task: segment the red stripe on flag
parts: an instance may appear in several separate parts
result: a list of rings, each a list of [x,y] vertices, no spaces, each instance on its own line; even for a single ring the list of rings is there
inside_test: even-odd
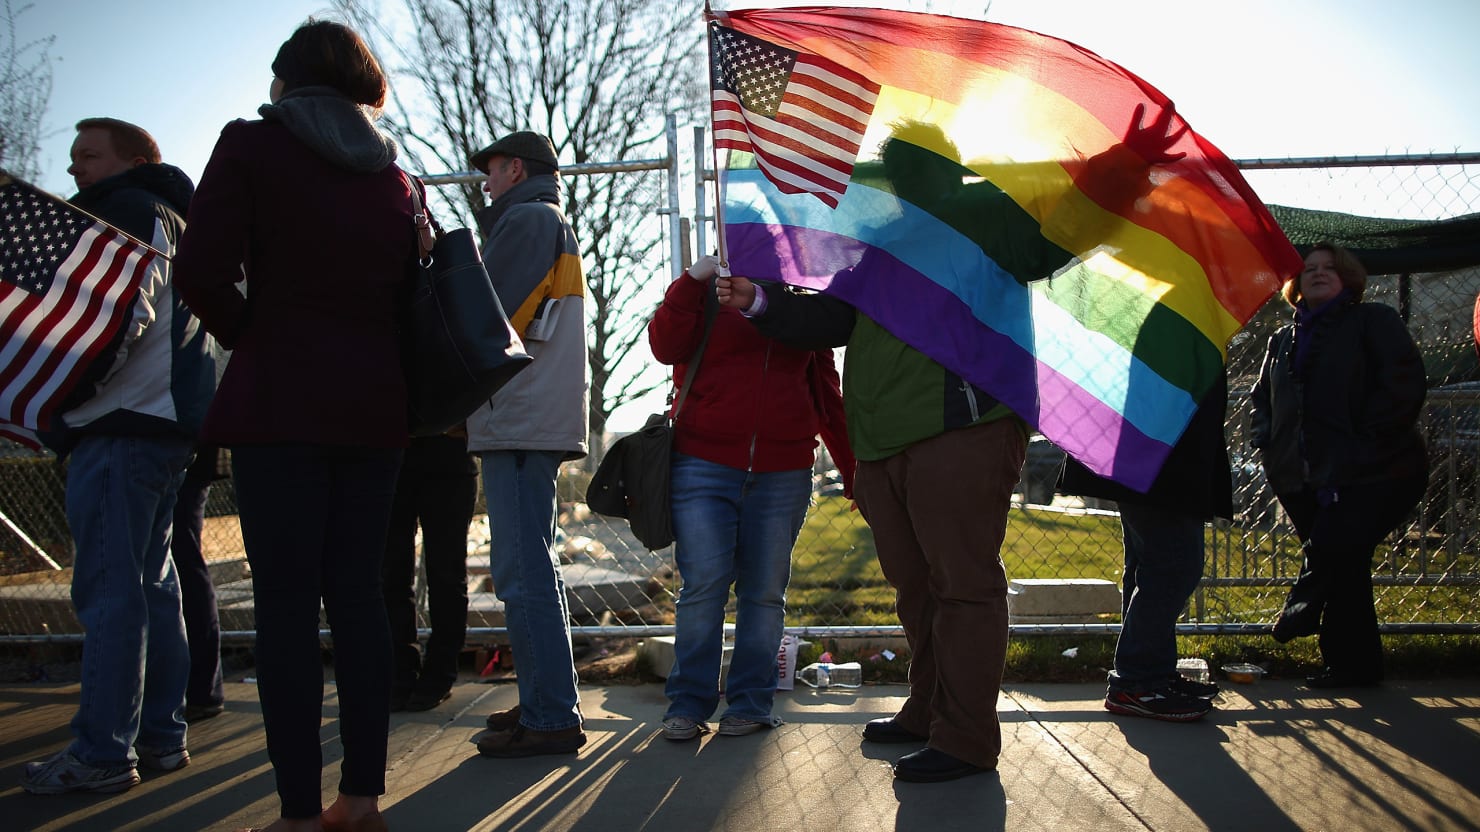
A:
[[[807,142],[790,135],[767,128],[757,119],[746,118],[744,122],[750,144],[759,149],[752,152],[781,156],[789,153],[814,163],[813,171],[820,183],[835,183],[845,186],[853,168],[852,160],[844,161],[833,155],[822,155],[818,153],[816,144]],[[826,177],[821,169],[836,171],[836,177]]]
[[[3,378],[3,388],[14,395],[7,412],[0,418],[23,425],[34,423],[28,412],[36,408],[34,424],[46,426],[64,397],[99,356],[119,328],[141,279],[154,257],[141,246],[107,230],[89,229],[82,238],[86,251],[70,274],[57,277],[56,297],[46,300],[32,297],[23,303],[25,317],[44,309],[42,319],[26,328],[33,335],[23,340]],[[99,269],[111,245],[117,249],[105,269]],[[57,375],[58,368],[69,358],[74,359],[64,373]],[[13,316],[17,324],[26,318]],[[41,362],[32,364],[40,354]]]
[[[107,250],[107,238],[90,230],[83,235],[88,250],[70,275],[61,276],[48,295],[59,290],[60,296],[51,300],[42,319],[30,328],[32,332],[45,334],[45,338],[33,337],[26,341],[16,359],[16,366],[27,369],[23,376],[19,376],[10,420],[29,425],[30,419],[26,418],[42,388],[49,379],[49,373],[66,353],[70,345],[77,341],[73,334],[77,324],[66,325],[67,319],[80,311],[79,320],[87,313],[98,266]],[[37,354],[45,355],[40,364],[28,368]]]
[[[867,125],[841,124],[834,121],[818,121],[817,119],[826,118],[830,112],[825,104],[789,91],[783,99],[776,121],[813,137],[831,146],[856,160],[860,141]],[[829,128],[840,127],[850,135],[845,137],[837,135],[838,130]]]
[[[829,180],[838,187],[827,191],[820,191],[816,185],[822,175],[816,168],[797,161],[794,154],[760,153],[748,142],[726,139],[717,133],[715,140],[717,147],[725,148],[754,153],[757,165],[781,192],[789,194],[814,194],[832,207],[836,207],[841,187],[845,188],[848,180],[844,178]]]
[[[107,271],[98,279],[92,291],[87,293],[86,304],[74,325],[63,334],[65,341],[60,349],[54,350],[42,367],[40,375],[54,391],[70,391],[105,348],[109,342],[90,335],[101,326],[101,331],[114,331],[122,324],[129,307],[119,302],[120,295],[129,287],[138,285],[153,257],[141,252],[141,247],[129,241],[123,241]],[[49,423],[62,400],[61,396],[51,395],[45,398],[37,416],[37,424],[45,425]],[[58,369],[68,355],[77,356],[65,373],[58,374]]]
[[[800,93],[809,89],[814,90],[841,105],[858,111],[862,121],[840,108],[833,108],[833,121],[847,121],[864,126],[873,110],[873,103],[879,99],[879,84],[867,83],[841,85],[835,72],[843,69],[836,64],[824,65],[803,57],[796,60],[796,68],[792,72],[792,82],[786,91]]]
[[[20,325],[41,306],[41,298],[23,290],[0,281],[0,291],[7,291],[7,300],[18,300],[13,311],[0,322],[0,331],[7,333],[6,342],[0,344],[0,348],[6,348],[14,344],[19,347],[15,354],[7,356],[0,368],[0,421],[19,422],[21,410],[14,405],[14,394],[19,388],[25,364],[18,356],[19,351],[28,345],[17,335],[10,334],[20,332]]]
[[[864,75],[838,63],[810,53],[803,52],[798,55],[798,66],[808,65],[820,68],[836,77],[842,82],[861,88],[869,90],[875,95],[880,91],[880,85]]]
[[[852,171],[852,159],[843,160],[835,156],[820,156],[816,146],[789,139],[783,134],[763,126],[768,120],[753,116],[744,120],[729,119],[715,122],[715,139],[717,146],[749,151],[755,154],[760,162],[768,158],[780,163],[786,163],[800,172],[807,171],[807,177],[840,192],[846,186]]]
[[[880,91],[880,85],[864,79],[835,63],[826,62],[809,55],[801,55],[798,60],[791,79],[791,87],[803,86],[812,88],[836,100],[841,104],[857,110],[863,115],[865,124]],[[838,120],[847,120],[852,117],[840,110],[835,112]]]

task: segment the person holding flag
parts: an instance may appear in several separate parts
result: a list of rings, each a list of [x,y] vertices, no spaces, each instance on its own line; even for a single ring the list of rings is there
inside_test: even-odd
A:
[[[743,310],[763,335],[802,349],[848,346],[843,390],[850,437],[858,461],[855,489],[858,505],[874,534],[881,567],[897,593],[896,608],[911,648],[910,696],[897,715],[868,723],[862,737],[868,742],[925,744],[895,763],[897,779],[935,783],[995,769],[1002,741],[995,705],[1005,661],[1008,631],[1007,580],[999,551],[1005,536],[1011,495],[1026,455],[1027,428],[1020,418],[994,398],[904,342],[846,302],[825,294],[803,295],[764,289],[743,276],[717,279],[720,303]],[[899,201],[938,212],[1003,213],[1000,191],[964,183],[959,161],[922,148],[954,148],[937,125],[910,123],[899,125],[880,151],[884,173]],[[1012,242],[1012,272],[1048,277],[1061,264],[1062,254],[1040,236]],[[888,267],[882,256],[866,256],[851,270],[857,277]],[[1152,124],[1127,140],[1155,143],[1165,124]],[[963,467],[976,476],[958,477]]]
[[[126,308],[125,326],[85,367],[79,384],[60,405],[61,415],[37,434],[68,463],[65,510],[76,545],[71,596],[85,631],[81,676],[81,702],[72,723],[73,743],[51,759],[26,765],[22,785],[30,793],[118,792],[140,783],[137,766],[170,772],[189,764],[183,708],[190,661],[177,572],[169,553],[177,492],[193,455],[195,438],[215,389],[216,346],[174,288],[169,258],[182,234],[194,186],[180,169],[163,163],[156,142],[143,128],[109,117],[79,121],[69,171],[80,189],[72,202],[167,256],[153,258]],[[58,279],[80,279],[90,260],[83,257]]]
[[[721,273],[717,258],[706,254],[671,283],[647,327],[654,358],[673,367],[674,398],[683,403],[674,416],[671,505],[675,544],[674,556],[682,582],[675,609],[675,659],[664,690],[669,702],[663,721],[665,739],[687,741],[709,731],[707,721],[721,704],[720,678],[726,605],[733,585],[735,600],[735,644],[722,694],[726,707],[717,727],[719,736],[744,736],[782,723],[772,712],[778,678],[777,655],[783,633],[792,551],[811,503],[816,437],[821,435],[844,482],[844,496],[850,496],[855,464],[847,440],[841,393],[831,350],[800,351],[761,337],[735,309],[721,309],[711,318],[705,314],[711,280]]]

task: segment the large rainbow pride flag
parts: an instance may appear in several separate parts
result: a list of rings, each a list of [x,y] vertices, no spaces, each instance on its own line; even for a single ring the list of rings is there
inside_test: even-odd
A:
[[[810,7],[710,13],[714,141],[728,155],[719,172],[728,260],[733,274],[781,280],[841,297],[905,342],[996,397],[1091,470],[1145,491],[1224,365],[1228,341],[1302,261],[1232,162],[1176,115],[1172,102],[1136,75],[1069,42],[1009,26],[943,16],[873,9]],[[879,157],[886,140],[909,142],[959,169],[949,197],[921,198],[891,184]],[[1135,128],[1151,124],[1163,134],[1172,161],[1150,158]]]

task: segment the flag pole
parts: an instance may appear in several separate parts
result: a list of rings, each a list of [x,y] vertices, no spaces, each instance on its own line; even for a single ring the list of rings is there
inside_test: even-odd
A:
[[[719,261],[722,268],[728,268],[728,257],[725,227],[721,172],[718,162],[718,153],[713,121],[713,87],[715,76],[715,62],[713,37],[714,15],[707,0],[704,9],[706,28],[706,47],[709,71],[709,82],[711,86],[711,120],[709,133],[711,162],[714,173],[715,223],[715,236]]]

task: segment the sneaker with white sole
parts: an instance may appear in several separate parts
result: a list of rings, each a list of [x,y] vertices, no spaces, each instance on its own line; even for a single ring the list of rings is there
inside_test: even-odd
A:
[[[138,766],[152,770],[167,772],[175,771],[185,767],[190,763],[190,757],[187,749],[183,746],[173,749],[158,749],[141,746],[135,746],[135,751],[138,757]]]
[[[1104,702],[1105,709],[1116,714],[1139,716],[1165,721],[1188,722],[1200,719],[1212,710],[1213,706],[1210,700],[1186,695],[1167,686],[1143,691],[1133,691],[1122,689],[1109,689]]]
[[[140,783],[141,779],[134,766],[121,766],[114,768],[95,767],[82,762],[68,752],[64,751],[48,760],[26,763],[21,783],[25,791],[34,794],[58,794],[74,792],[87,792],[107,794],[122,792]]]
[[[775,727],[781,723],[780,719],[773,717],[769,719],[760,721],[736,716],[725,716],[719,721],[718,736],[745,736],[761,730]]]
[[[684,741],[693,739],[709,731],[708,725],[702,721],[698,721],[686,716],[670,716],[663,719],[663,731],[665,739],[672,741]]]

